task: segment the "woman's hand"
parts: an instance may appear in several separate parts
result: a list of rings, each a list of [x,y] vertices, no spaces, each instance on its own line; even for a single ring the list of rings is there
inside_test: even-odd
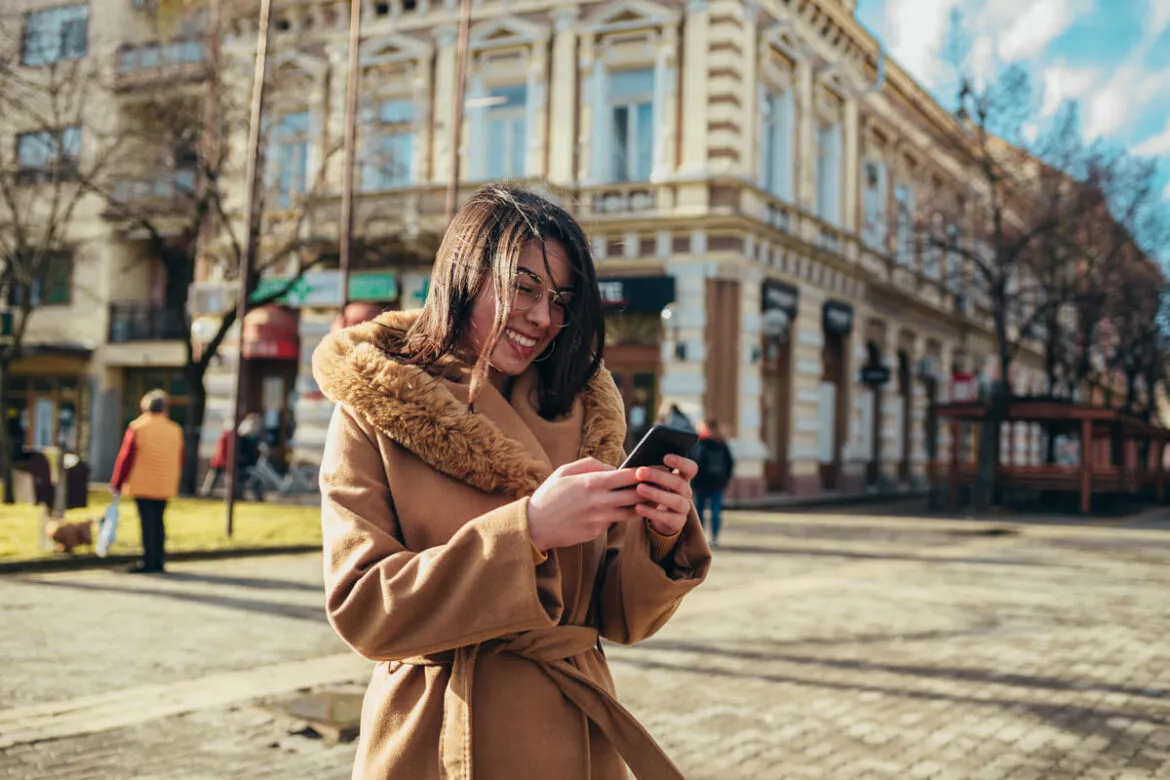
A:
[[[542,551],[571,546],[598,538],[614,523],[636,519],[639,515],[635,508],[644,498],[631,488],[639,481],[635,469],[617,470],[593,458],[587,458],[566,464],[555,470],[530,497],[527,510],[529,535],[534,545]]]
[[[698,472],[697,463],[687,458],[670,454],[665,460],[666,469],[643,467],[634,470],[639,483],[635,491],[642,500],[635,508],[639,515],[648,519],[656,532],[664,536],[671,536],[681,531],[691,510],[693,495],[690,482]]]

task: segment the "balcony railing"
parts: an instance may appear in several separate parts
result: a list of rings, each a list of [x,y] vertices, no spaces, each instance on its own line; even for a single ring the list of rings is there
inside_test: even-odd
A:
[[[198,81],[210,74],[204,43],[195,39],[162,43],[154,42],[124,46],[117,53],[115,76],[115,89],[124,92],[155,84],[171,86],[184,81]]]
[[[129,303],[110,303],[109,308],[109,327],[108,342],[113,343],[124,343],[157,340],[176,340],[185,338],[186,326],[181,312],[155,306],[148,303],[133,302]]]

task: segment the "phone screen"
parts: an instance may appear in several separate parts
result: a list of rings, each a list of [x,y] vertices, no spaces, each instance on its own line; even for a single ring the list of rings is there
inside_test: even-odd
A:
[[[698,441],[698,435],[693,432],[661,425],[654,425],[631,452],[619,468],[634,468],[643,466],[652,467],[664,465],[665,457],[671,454],[687,456]]]

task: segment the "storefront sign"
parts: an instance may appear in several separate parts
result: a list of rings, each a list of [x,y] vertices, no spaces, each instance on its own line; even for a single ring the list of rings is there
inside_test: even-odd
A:
[[[771,311],[780,311],[787,315],[789,320],[796,319],[799,294],[798,288],[792,285],[772,279],[765,279],[762,286],[762,293],[761,312],[766,314]]]
[[[889,382],[891,375],[890,369],[887,366],[881,365],[875,366],[866,366],[861,369],[861,380],[862,384],[876,386],[884,385]]]
[[[826,333],[837,335],[846,335],[852,332],[853,324],[853,309],[851,305],[838,301],[827,301],[823,308],[823,328]]]
[[[625,311],[658,312],[674,301],[676,292],[674,277],[668,276],[658,277],[615,277],[599,279],[599,285],[603,306],[608,309],[619,309]]]
[[[341,275],[339,270],[308,271],[294,282],[287,293],[271,302],[298,308],[318,306],[341,306]],[[382,272],[356,272],[350,274],[349,283],[350,300],[354,302],[371,302],[392,301],[398,297],[397,280],[394,274]],[[251,297],[253,302],[274,294],[285,288],[289,283],[289,277],[266,277],[260,279]]]

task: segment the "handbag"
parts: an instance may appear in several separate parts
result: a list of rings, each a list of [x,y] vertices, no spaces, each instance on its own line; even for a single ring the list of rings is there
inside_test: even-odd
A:
[[[118,505],[118,496],[115,496],[107,508],[101,521],[99,536],[95,551],[98,556],[103,558],[107,556],[109,549],[115,541],[119,514]]]

